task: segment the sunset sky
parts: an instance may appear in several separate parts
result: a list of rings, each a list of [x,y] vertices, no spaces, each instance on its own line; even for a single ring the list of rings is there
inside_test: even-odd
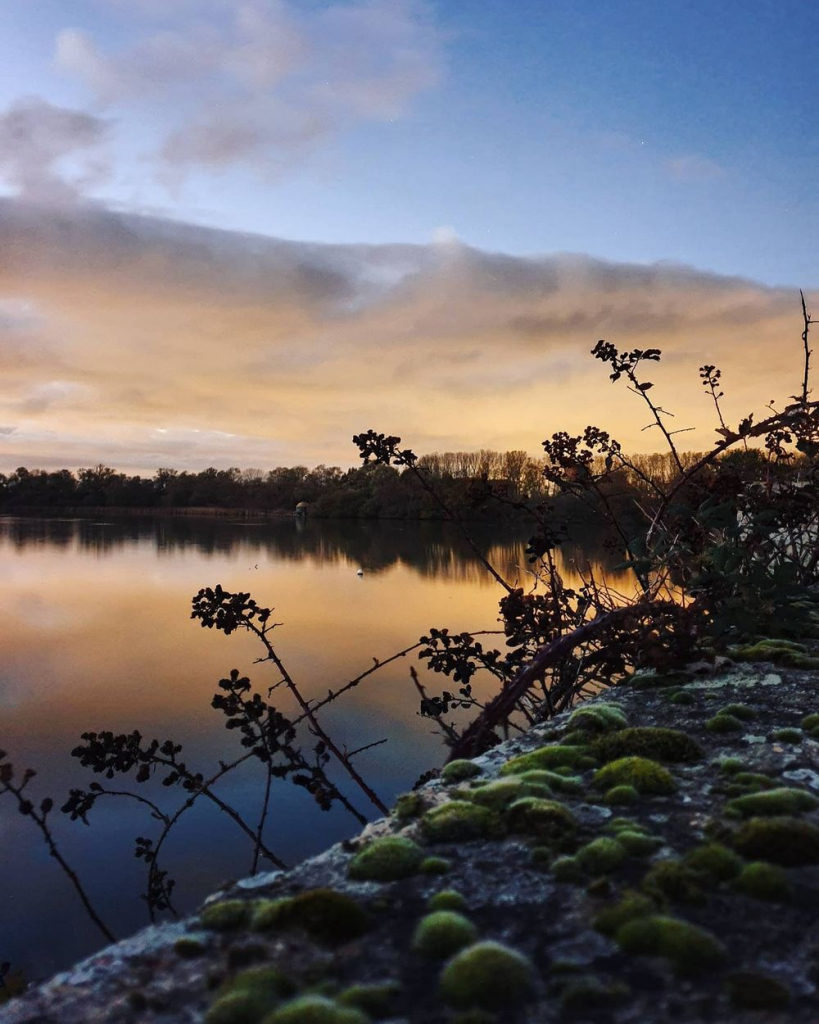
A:
[[[667,355],[652,378],[677,427],[694,427],[683,446],[703,448],[715,435],[696,369],[706,361],[722,365],[729,421],[795,393],[800,377],[800,286],[819,312],[819,133],[817,129],[819,6],[799,0],[364,0],[5,0],[0,18],[0,469],[108,464],[129,470],[356,462],[350,435],[370,427],[401,435],[415,449],[525,448],[533,454],[551,432],[598,423],[634,450],[660,447],[633,397],[611,385],[588,351],[601,336],[623,347],[659,346]]]

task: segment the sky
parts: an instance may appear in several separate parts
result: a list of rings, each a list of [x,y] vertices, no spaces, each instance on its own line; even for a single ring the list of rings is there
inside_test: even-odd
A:
[[[588,352],[600,336],[624,347],[660,347],[665,355],[654,382],[691,448],[705,447],[715,436],[696,370],[704,362],[722,365],[729,420],[794,393],[799,378],[800,288],[819,295],[814,252],[819,231],[816,37],[819,9],[800,0],[538,0],[173,0],[5,0],[0,9],[0,469],[108,464],[145,473],[165,464],[183,468],[356,462],[351,433],[371,428],[399,434],[416,450],[522,448],[536,454],[543,437],[596,422],[634,451],[659,447],[634,397],[612,387]]]

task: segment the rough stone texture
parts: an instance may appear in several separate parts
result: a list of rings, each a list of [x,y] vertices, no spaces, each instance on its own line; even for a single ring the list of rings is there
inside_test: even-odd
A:
[[[378,1019],[425,1022],[489,1021],[544,1022],[568,1020],[634,1022],[816,1021],[819,1017],[819,864],[784,868],[792,894],[783,902],[768,902],[739,893],[731,882],[709,883],[695,876],[693,903],[659,893],[657,912],[707,929],[724,947],[725,959],[692,976],[678,976],[667,958],[623,952],[614,939],[594,929],[595,918],[628,891],[639,891],[652,863],[680,857],[713,838],[729,846],[742,821],[725,815],[726,804],[739,793],[734,777],[718,764],[725,757],[741,758],[744,771],[768,775],[776,783],[819,795],[819,741],[805,733],[800,743],[779,742],[772,734],[781,728],[799,728],[804,717],[817,709],[817,672],[756,664],[722,665],[716,670],[704,664],[674,681],[646,678],[601,694],[592,704],[616,702],[633,726],[663,726],[683,730],[702,746],[703,759],[692,763],[665,763],[679,787],[671,796],[640,796],[635,802],[611,807],[593,783],[593,767],[577,773],[584,783],[579,793],[553,792],[579,823],[575,834],[551,845],[531,835],[503,835],[479,840],[430,844],[417,821],[378,820],[353,841],[336,846],[292,870],[253,877],[212,898],[205,905],[228,898],[251,901],[294,895],[317,888],[331,888],[352,896],[368,913],[368,930],[360,937],[332,946],[319,946],[297,927],[283,926],[261,933],[246,927],[224,932],[203,930],[197,918],[152,928],[103,951],[0,1009],[1,1024],[199,1022],[232,976],[253,966],[275,964],[303,991],[317,989],[330,996],[354,984],[393,981],[400,987]],[[501,942],[530,958],[534,986],[523,1005],[504,1008],[487,1017],[462,1016],[442,999],[437,986],[444,965],[412,949],[412,936],[430,897],[444,889],[457,889],[481,940]],[[578,882],[557,881],[549,863],[600,836],[612,836],[611,820],[626,816],[659,840],[654,853],[633,854],[600,878],[585,871]],[[350,881],[347,868],[355,853],[377,837],[399,833],[416,840],[425,852],[452,862],[447,875],[418,873],[392,882]],[[428,808],[494,778],[509,758],[560,740],[568,730],[566,714],[475,759],[482,775],[458,784],[430,783],[419,792]],[[759,976],[776,982],[774,996],[790,990],[789,1008],[753,1010],[734,1005],[754,990]],[[711,732],[704,725],[727,704],[743,704],[754,711],[737,731]],[[181,937],[201,943],[200,955],[182,957],[175,946]],[[800,812],[798,820],[819,825],[819,811]]]

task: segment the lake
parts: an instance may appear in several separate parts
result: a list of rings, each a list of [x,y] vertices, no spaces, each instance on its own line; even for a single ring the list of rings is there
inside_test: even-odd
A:
[[[119,518],[104,519],[0,518],[0,744],[20,774],[25,767],[39,772],[30,785],[34,802],[51,795],[59,808],[70,789],[100,779],[69,755],[83,732],[107,729],[180,742],[187,765],[208,775],[241,752],[238,733],[225,729],[225,717],[209,705],[220,680],[236,667],[264,692],[278,679],[271,666],[252,664],[263,653],[254,637],[204,629],[190,618],[191,597],[204,585],[251,592],[261,605],[274,607],[276,649],[305,697],[316,699],[410,644],[434,626],[458,631],[496,629],[499,588],[451,524],[362,521],[235,520],[185,517]],[[0,800],[0,962],[9,961],[31,981],[45,977],[104,944],[34,827],[6,796]],[[340,747],[350,750],[386,739],[355,759],[356,766],[387,805],[447,754],[432,721],[418,717],[419,698],[408,673],[414,663],[431,693],[441,692],[445,678],[425,673],[413,654],[387,666],[321,712],[321,723]],[[51,824],[63,854],[81,876],[102,918],[119,938],[147,923],[144,862],[134,857],[135,836],[156,837],[161,827],[136,800],[105,798],[93,809],[88,826],[54,810]],[[163,863],[175,880],[174,903],[186,913],[225,881],[248,875],[253,854],[249,840],[226,815],[202,798],[181,819],[164,851]],[[360,829],[355,819],[340,806],[323,813],[306,791],[282,780],[274,785],[265,835],[266,844],[289,865]],[[481,525],[469,530],[501,574],[527,585],[524,531]],[[218,783],[218,794],[255,825],[262,804],[263,770],[250,762]],[[115,783],[154,798],[164,811],[184,803],[185,792],[131,779]],[[359,810],[370,818],[380,816],[344,774],[334,769],[331,777]],[[270,700],[292,718],[299,710],[281,687]],[[563,564],[569,581],[578,582],[567,555]]]

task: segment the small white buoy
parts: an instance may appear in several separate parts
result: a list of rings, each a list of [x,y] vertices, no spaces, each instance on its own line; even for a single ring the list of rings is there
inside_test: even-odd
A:
[[[357,571],[357,575],[359,576],[363,576],[365,574],[364,573],[363,569],[359,568]]]

